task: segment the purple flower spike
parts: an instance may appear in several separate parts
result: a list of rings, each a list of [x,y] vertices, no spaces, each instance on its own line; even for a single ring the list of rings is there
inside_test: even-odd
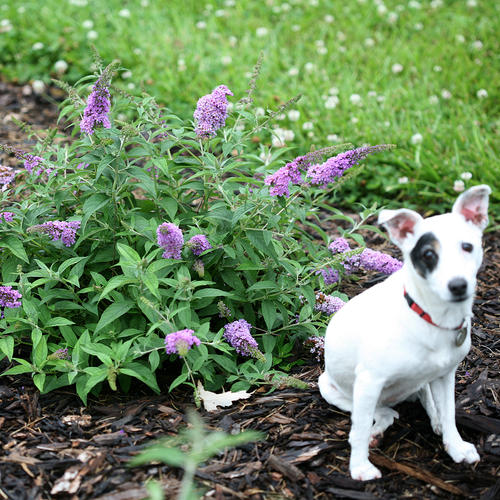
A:
[[[350,247],[348,242],[345,238],[341,237],[339,237],[334,240],[328,247],[332,254],[344,253],[350,250]]]
[[[50,235],[53,241],[57,241],[60,240],[65,246],[70,247],[76,242],[76,232],[80,226],[80,221],[55,221],[49,221],[40,225],[32,226],[29,230],[33,232],[38,232]]]
[[[224,325],[225,332],[224,333],[224,337],[229,344],[240,354],[245,356],[259,357],[263,355],[259,351],[257,342],[250,333],[251,327],[253,326],[243,319]]]
[[[4,308],[19,308],[21,305],[21,301],[22,295],[16,290],[12,289],[12,286],[0,286],[0,318],[4,318]]]
[[[14,170],[11,167],[0,165],[0,185],[6,186],[11,183],[14,179],[16,174]]]
[[[193,345],[199,346],[201,342],[199,338],[194,335],[194,331],[190,329],[183,329],[166,335],[165,340],[165,349],[167,354],[177,354],[181,357],[186,356],[188,351],[192,348]]]
[[[384,253],[367,248],[366,247],[360,255],[360,265],[367,270],[376,271],[389,275],[397,271],[403,266],[403,262]]]
[[[84,111],[84,116],[80,123],[81,130],[89,135],[92,135],[97,124],[101,123],[104,128],[110,128],[111,124],[108,115],[111,106],[110,99],[110,94],[104,79],[99,78],[93,87],[87,101],[87,105]]]
[[[316,299],[315,310],[326,313],[327,315],[331,315],[341,309],[345,304],[343,300],[338,297],[327,295],[319,291],[316,295]]]
[[[323,278],[325,285],[330,285],[335,283],[339,281],[339,272],[336,270],[332,268],[326,268],[319,271]]]
[[[311,183],[320,185],[320,187],[325,187],[330,183],[335,182],[336,179],[341,177],[345,172],[367,157],[369,154],[387,149],[391,147],[390,145],[378,145],[362,147],[356,149],[347,151],[328,159],[325,163],[312,165],[307,172],[307,177],[311,178]]]
[[[13,220],[14,214],[11,212],[0,212],[0,222],[2,222],[2,218],[4,222],[10,222]]]
[[[29,173],[31,174],[35,168],[39,167],[38,166],[43,160],[41,157],[29,154],[24,155],[24,166]],[[36,170],[35,175],[39,175],[43,172],[43,168],[41,167]]]
[[[181,259],[181,252],[184,242],[182,231],[174,224],[165,222],[158,226],[157,231],[157,244],[165,250],[162,255],[163,258]]]
[[[187,243],[187,245],[192,251],[195,256],[199,256],[204,252],[212,248],[212,246],[208,240],[205,235],[199,234],[201,235],[196,235],[191,238]]]
[[[198,137],[203,138],[213,137],[220,128],[224,127],[228,112],[228,101],[226,96],[234,94],[224,85],[219,85],[211,93],[204,96],[198,100],[197,107],[194,113],[194,118],[196,122],[196,126],[195,131]]]

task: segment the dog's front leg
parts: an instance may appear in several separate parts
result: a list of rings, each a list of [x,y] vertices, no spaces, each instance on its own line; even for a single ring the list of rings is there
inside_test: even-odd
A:
[[[368,461],[368,454],[370,437],[373,424],[375,411],[383,385],[383,381],[377,379],[367,371],[360,371],[356,373],[353,391],[353,406],[351,418],[352,424],[349,436],[349,442],[351,446],[350,467],[351,478],[358,480],[369,480],[382,477],[380,471]]]
[[[468,463],[473,463],[481,460],[474,444],[464,441],[461,437],[456,427],[455,414],[455,370],[452,371],[446,375],[431,382],[430,387],[435,405],[437,409],[437,414],[440,421],[440,425],[442,432],[444,447],[453,460],[458,463],[464,461]]]

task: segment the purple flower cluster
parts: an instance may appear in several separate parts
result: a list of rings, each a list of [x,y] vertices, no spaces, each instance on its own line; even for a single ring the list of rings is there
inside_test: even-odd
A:
[[[54,241],[60,240],[65,246],[70,247],[76,242],[76,232],[80,226],[80,221],[59,221],[49,221],[42,224],[31,227],[30,230],[50,235]]]
[[[199,338],[194,335],[194,331],[190,329],[183,329],[166,335],[164,343],[165,343],[165,349],[167,354],[179,354],[180,357],[184,357],[193,345],[199,346],[201,342]]]
[[[341,237],[339,237],[334,240],[328,247],[332,254],[344,253],[350,250],[350,247],[348,242],[345,238]]]
[[[344,174],[346,170],[351,168],[372,153],[388,149],[391,146],[385,145],[377,145],[375,146],[367,146],[358,148],[341,153],[321,164],[317,164],[310,166],[307,172],[307,177],[311,178],[311,183],[320,185],[322,187],[326,187],[329,183],[333,182]]]
[[[43,160],[41,157],[29,154],[24,155],[24,166],[29,173],[31,174],[35,168],[37,168],[39,165]],[[41,167],[36,170],[35,174],[40,175],[43,171],[43,167]]]
[[[326,313],[327,315],[331,315],[341,309],[345,304],[343,300],[338,297],[327,295],[321,292],[317,292],[316,297],[315,310]]]
[[[208,240],[205,235],[199,234],[201,235],[196,235],[191,238],[187,243],[187,245],[192,251],[195,256],[199,256],[204,252],[212,248],[212,246]]]
[[[0,286],[0,307],[1,311],[0,314],[0,318],[4,318],[4,308],[17,308],[21,306],[21,300],[22,296],[17,290],[13,290],[11,286]]]
[[[0,212],[0,222],[2,222],[2,218],[4,222],[11,222],[13,219],[14,214],[11,212]]]
[[[224,325],[224,337],[229,344],[240,354],[244,356],[249,356],[258,357],[255,355],[259,352],[257,343],[250,333],[251,327],[253,326],[243,319]]]
[[[11,183],[14,179],[16,174],[14,169],[11,168],[11,167],[0,165],[0,185],[6,186]]]
[[[324,338],[322,337],[312,336],[307,339],[304,343],[304,347],[308,348],[310,353],[315,355],[316,361],[321,361],[321,358],[324,353]]]
[[[95,126],[100,123],[104,128],[110,128],[111,124],[108,115],[111,106],[110,99],[110,94],[105,79],[99,78],[93,87],[87,101],[87,104],[84,111],[84,116],[80,123],[81,130],[89,135],[93,135]]]
[[[162,256],[164,258],[181,259],[181,252],[184,242],[184,238],[182,232],[179,227],[172,223],[165,222],[159,225],[157,229],[157,244],[164,249]]]
[[[323,278],[325,285],[330,285],[335,283],[339,281],[340,276],[338,271],[332,268],[328,267],[319,271]]]
[[[226,96],[234,94],[224,85],[219,85],[211,93],[204,96],[198,100],[196,109],[194,113],[194,118],[196,122],[195,131],[198,137],[203,138],[213,137],[220,128],[224,127],[228,112],[228,101]]]
[[[369,248],[365,248],[359,256],[360,265],[367,270],[380,272],[388,275],[393,273],[400,269],[403,265],[403,262],[387,254]]]
[[[70,357],[68,350],[68,348],[61,348],[56,351],[50,355],[49,354],[48,359],[55,360],[55,359],[59,359],[63,360],[65,359],[69,359]]]
[[[265,178],[265,184],[271,186],[269,192],[270,196],[281,196],[290,197],[290,184],[298,184],[302,182],[302,177],[299,168],[299,161],[304,157],[299,157],[282,167],[272,174]]]

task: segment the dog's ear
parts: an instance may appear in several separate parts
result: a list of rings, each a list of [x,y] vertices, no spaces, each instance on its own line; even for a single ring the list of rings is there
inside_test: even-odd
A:
[[[487,185],[483,184],[483,185],[474,186],[462,193],[455,202],[452,209],[452,213],[463,216],[467,221],[471,222],[482,230],[484,230],[488,224],[488,216],[487,212],[488,208],[489,195],[491,192],[491,188]]]
[[[379,215],[377,223],[382,224],[386,227],[393,242],[401,248],[409,235],[413,235],[417,223],[424,219],[418,214],[418,213],[408,209],[401,209],[397,210],[382,210]]]

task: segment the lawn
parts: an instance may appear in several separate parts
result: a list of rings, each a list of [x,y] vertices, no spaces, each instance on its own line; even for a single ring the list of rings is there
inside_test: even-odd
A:
[[[492,83],[499,80],[499,5],[492,1],[389,1],[353,0],[347,2],[314,0],[266,1],[151,1],[28,0],[21,2],[9,0],[0,8],[0,69],[4,78],[26,82],[43,81],[48,84],[52,76],[72,82],[87,73],[92,63],[92,43],[106,63],[119,57],[123,68],[114,81],[129,92],[139,94],[142,88],[184,117],[191,117],[198,98],[224,82],[235,94],[234,102],[244,94],[252,68],[262,50],[264,58],[255,96],[255,107],[271,110],[299,93],[304,95],[298,103],[276,118],[275,127],[297,154],[340,142],[361,144],[394,143],[399,147],[376,168],[365,168],[362,182],[350,183],[343,192],[342,203],[404,200],[408,204],[437,210],[450,200],[465,186],[486,182],[494,187],[493,201],[498,200],[496,168],[498,164],[498,87]],[[259,146],[266,150],[271,142],[269,136],[261,138]]]

